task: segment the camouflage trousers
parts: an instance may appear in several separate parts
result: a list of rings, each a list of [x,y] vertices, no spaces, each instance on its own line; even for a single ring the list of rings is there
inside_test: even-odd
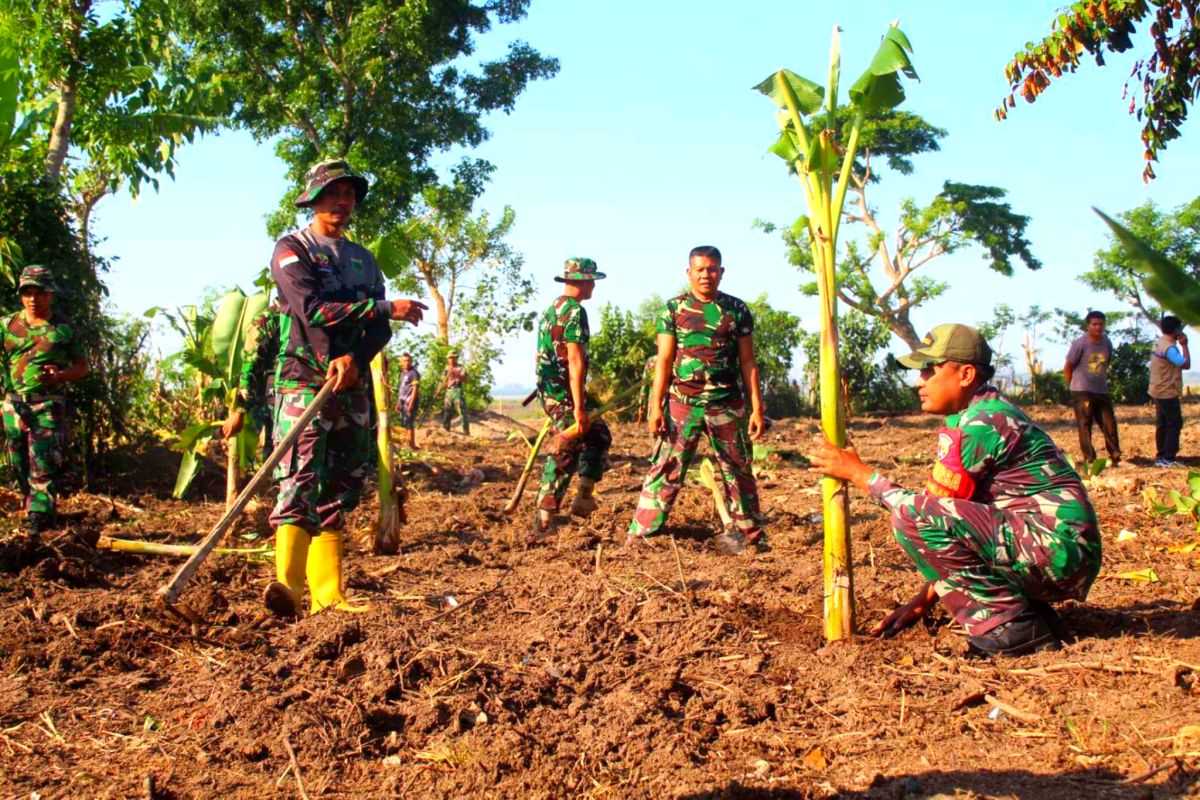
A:
[[[56,506],[57,483],[62,464],[66,441],[65,414],[62,400],[49,398],[34,402],[23,400],[14,395],[7,395],[3,403],[3,421],[9,462],[20,491],[25,495],[24,508],[29,513],[54,514]]]
[[[605,460],[612,441],[610,430],[603,420],[595,420],[584,435],[576,438],[546,459],[537,498],[538,509],[556,512],[560,507],[573,474],[577,473],[582,478],[600,479],[605,469]],[[543,408],[551,420],[553,429],[564,431],[574,423],[573,407],[558,403],[543,401]]]
[[[461,419],[463,433],[469,433],[469,423],[464,388],[460,385],[446,389],[443,407],[442,423],[444,430],[449,430],[451,421],[456,411]]]
[[[707,436],[718,466],[724,495],[734,526],[753,542],[763,533],[757,488],[752,469],[752,449],[745,423],[746,414],[744,402],[740,400],[709,406],[690,406],[671,398],[668,405],[668,432],[666,438],[658,440],[652,458],[651,468],[645,479],[629,533],[644,536],[654,534],[665,524],[703,434]]]
[[[1009,511],[990,504],[937,497],[922,493],[892,507],[893,533],[925,579],[934,583],[938,596],[969,635],[981,635],[1025,611],[1029,600],[1055,601],[1085,598],[1100,568],[1099,559],[1084,546],[1085,538],[1098,538],[1098,531],[1069,528],[1049,514]]]
[[[291,448],[285,453],[274,474],[280,483],[278,497],[270,518],[272,527],[288,524],[296,525],[314,535],[322,531],[336,531],[344,528],[344,513],[354,509],[359,501],[364,480],[370,467],[372,449],[370,396],[364,389],[352,389],[332,396]],[[274,433],[277,441],[283,441],[315,396],[315,389],[276,394]]]

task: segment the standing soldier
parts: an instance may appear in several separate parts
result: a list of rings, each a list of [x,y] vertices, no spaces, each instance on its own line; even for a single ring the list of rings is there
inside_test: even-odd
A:
[[[66,426],[63,385],[83,378],[88,373],[88,365],[81,344],[65,319],[51,308],[55,286],[47,268],[32,264],[22,271],[17,285],[23,309],[3,319],[4,337],[5,395],[3,406],[3,420],[10,466],[24,497],[27,530],[32,536],[55,526],[57,483],[66,443]]]
[[[547,457],[538,493],[537,508],[533,529],[535,535],[542,536],[550,533],[573,473],[578,472],[580,480],[570,510],[571,515],[586,517],[595,511],[594,486],[604,472],[605,457],[611,444],[611,434],[603,420],[590,421],[586,388],[590,331],[586,313],[581,304],[592,296],[596,280],[605,278],[590,258],[571,258],[565,262],[563,275],[554,279],[565,284],[561,295],[544,311],[539,320],[536,365],[537,394],[544,410],[558,434],[551,454]],[[578,431],[569,439],[560,435],[574,424]]]
[[[241,431],[247,412],[256,428],[263,431],[264,459],[273,449],[273,374],[280,347],[280,317],[277,301],[270,304],[252,323],[251,332],[246,344],[233,411],[222,425],[222,435],[227,441]]]
[[[415,428],[420,387],[420,373],[414,366],[412,356],[408,353],[404,353],[401,357],[401,373],[398,391],[398,402],[399,424],[401,428],[407,430],[408,438],[408,448],[413,451],[418,449],[415,440]]]
[[[976,329],[958,323],[935,326],[914,352],[897,360],[905,367],[921,370],[916,385],[924,413],[948,415],[938,434],[936,460],[923,491],[906,490],[861,461],[854,449],[839,449],[819,435],[812,470],[855,484],[890,512],[894,536],[927,581],[913,598],[872,628],[872,634],[891,636],[925,616],[940,598],[964,629],[974,652],[985,655],[1018,655],[1057,646],[1071,635],[1049,603],[1066,599],[1084,599],[1101,566],[1101,538],[1096,515],[1081,479],[1046,432],[990,384],[992,350]]]
[[[465,384],[467,377],[466,370],[458,364],[458,357],[456,351],[450,351],[447,355],[447,364],[444,380],[444,399],[442,425],[446,431],[450,431],[450,423],[456,411],[461,418],[463,433],[469,435],[469,422],[465,397]]]
[[[277,241],[271,263],[271,274],[280,294],[280,355],[275,365],[275,435],[283,439],[325,383],[332,381],[335,393],[281,461],[275,475],[280,481],[278,499],[270,520],[276,528],[276,580],[267,588],[264,599],[268,609],[280,616],[297,616],[306,577],[314,612],[331,607],[351,612],[367,609],[347,603],[341,585],[344,514],[357,505],[371,454],[371,404],[365,380],[371,360],[392,336],[389,319],[419,322],[425,306],[412,300],[385,300],[384,281],[370,251],[343,236],[355,207],[367,194],[368,182],[341,160],[319,163],[308,172],[306,188],[294,205],[314,211],[312,224]]]
[[[754,357],[752,313],[743,301],[718,291],[724,270],[718,248],[701,245],[690,252],[688,271],[689,291],[669,300],[659,312],[657,324],[658,361],[648,409],[647,428],[658,440],[627,538],[629,545],[657,532],[666,521],[702,436],[706,434],[719,466],[734,528],[714,537],[714,545],[720,554],[741,554],[750,543],[759,553],[769,549],[763,532],[757,488],[752,471],[752,441],[761,437],[764,421],[757,365]],[[669,386],[670,396],[665,416],[663,408]],[[750,405],[747,425],[746,399]]]

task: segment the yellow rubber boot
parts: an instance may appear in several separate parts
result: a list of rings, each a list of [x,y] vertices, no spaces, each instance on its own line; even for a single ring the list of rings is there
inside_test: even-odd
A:
[[[370,610],[368,605],[354,605],[349,603],[343,594],[341,584],[341,568],[343,549],[343,534],[339,531],[324,531],[318,536],[313,538],[308,552],[307,569],[308,582],[312,599],[311,608],[312,614],[331,607],[341,611],[360,613]]]
[[[296,525],[286,524],[277,528],[275,540],[276,579],[268,586],[264,595],[264,603],[277,617],[299,617],[305,581],[305,567],[307,563],[311,537],[305,530]]]

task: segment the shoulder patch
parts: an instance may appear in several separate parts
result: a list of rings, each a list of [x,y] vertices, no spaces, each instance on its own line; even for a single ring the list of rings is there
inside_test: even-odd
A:
[[[298,255],[292,251],[283,251],[278,258],[277,263],[280,268],[284,268],[299,261]]]
[[[937,457],[926,485],[927,493],[939,497],[969,499],[975,492],[975,481],[963,465],[961,457],[961,449],[963,434],[961,429],[943,428],[938,432]]]

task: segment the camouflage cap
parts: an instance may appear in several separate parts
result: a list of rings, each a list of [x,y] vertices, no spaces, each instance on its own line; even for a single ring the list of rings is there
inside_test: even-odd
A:
[[[323,189],[330,184],[339,180],[348,180],[353,183],[357,202],[362,202],[368,193],[369,185],[365,178],[354,173],[347,162],[341,159],[322,162],[310,168],[306,176],[306,189],[295,199],[294,204],[298,207],[308,207],[314,203]]]
[[[566,282],[570,280],[579,281],[593,281],[605,278],[605,274],[598,271],[596,262],[589,258],[573,257],[566,260],[564,264],[564,272],[562,276],[555,276],[555,280],[559,282]]]
[[[453,358],[456,359],[458,358],[458,354],[456,351],[452,350],[447,353],[447,359]]]
[[[922,346],[916,349],[910,354],[896,359],[901,365],[913,369],[922,369],[949,361],[986,366],[992,363],[992,350],[980,332],[974,328],[963,324],[949,323],[934,327],[922,340]]]
[[[41,265],[29,265],[23,269],[20,275],[18,283],[18,290],[22,289],[28,286],[38,287],[51,292],[56,291],[57,288],[48,268]]]

